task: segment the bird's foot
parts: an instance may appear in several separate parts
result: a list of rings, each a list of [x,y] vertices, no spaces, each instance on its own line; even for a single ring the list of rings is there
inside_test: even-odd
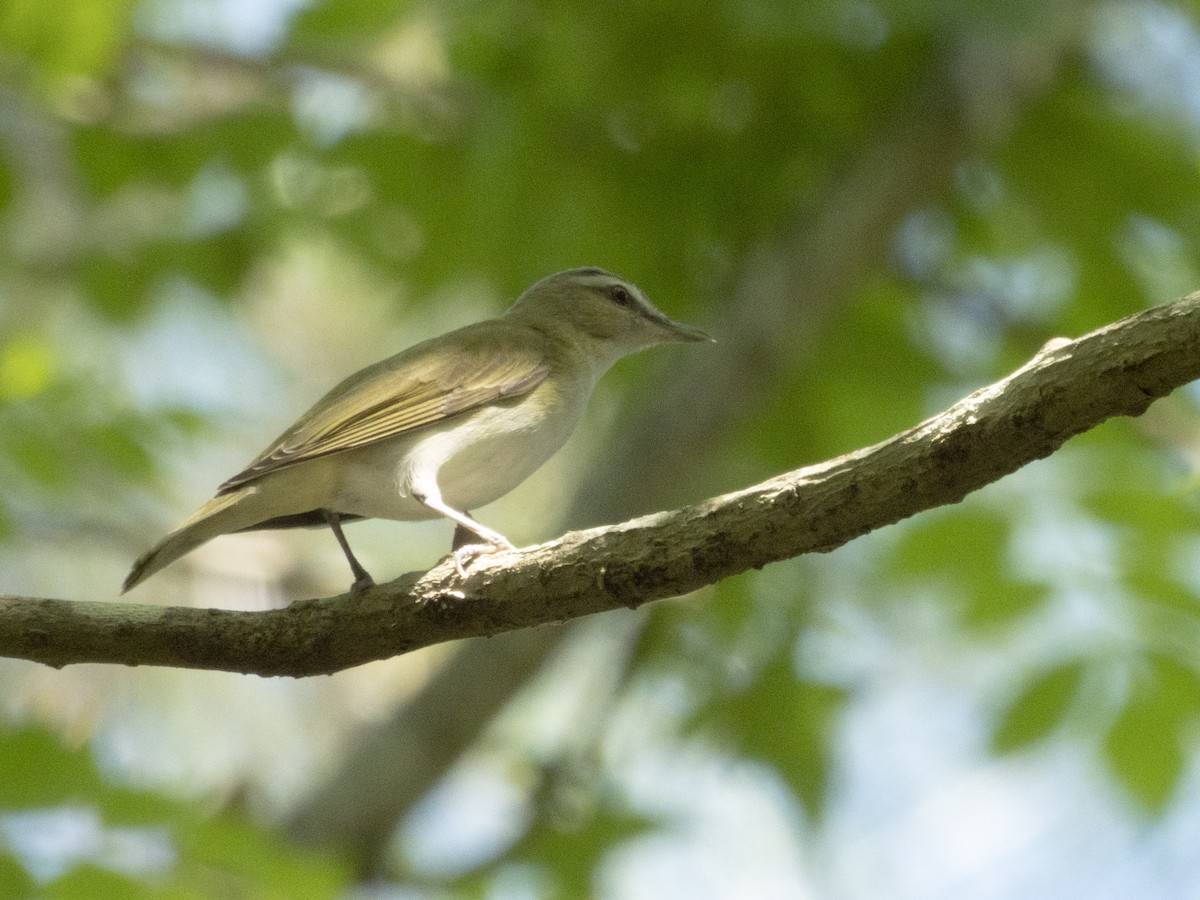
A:
[[[453,558],[456,570],[461,578],[467,578],[466,566],[481,556],[502,551],[516,549],[513,544],[501,536],[497,535],[498,541],[483,543],[468,544],[455,548],[453,552]]]

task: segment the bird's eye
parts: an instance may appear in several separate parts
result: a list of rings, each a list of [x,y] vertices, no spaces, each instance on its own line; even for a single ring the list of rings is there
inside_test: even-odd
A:
[[[610,296],[613,301],[619,305],[624,306],[629,306],[632,302],[632,296],[628,289],[620,285],[616,285],[610,288]]]

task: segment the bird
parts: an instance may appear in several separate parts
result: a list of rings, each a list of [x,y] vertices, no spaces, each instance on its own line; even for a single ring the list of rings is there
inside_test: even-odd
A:
[[[515,549],[507,537],[479,522],[468,512],[508,494],[562,447],[579,422],[597,381],[620,358],[661,343],[713,341],[706,331],[668,319],[637,286],[599,267],[580,267],[552,274],[531,285],[502,315],[426,340],[353,374],[333,388],[236,475],[221,484],[214,497],[136,561],[123,585],[123,593],[217,535],[267,529],[328,526],[343,552],[353,575],[352,593],[374,585],[374,580],[352,552],[341,525],[368,517],[409,522],[444,517],[456,523],[452,555],[460,576],[479,554]]]

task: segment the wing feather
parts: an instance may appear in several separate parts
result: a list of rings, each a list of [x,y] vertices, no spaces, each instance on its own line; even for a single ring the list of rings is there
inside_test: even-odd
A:
[[[434,425],[466,411],[527,393],[546,380],[551,365],[534,343],[500,327],[493,321],[485,331],[474,325],[424,343],[357,373],[338,385],[268,447],[248,467],[219,487],[218,494],[227,493],[273,472],[312,459],[365,446]]]

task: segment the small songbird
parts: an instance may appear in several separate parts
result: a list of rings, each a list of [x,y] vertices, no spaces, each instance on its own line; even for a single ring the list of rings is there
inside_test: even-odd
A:
[[[238,474],[220,486],[217,495],[137,561],[123,584],[125,591],[217,535],[262,529],[329,525],[355,577],[352,591],[374,584],[349,547],[341,523],[366,517],[410,521],[447,517],[456,523],[454,561],[462,575],[465,563],[478,554],[514,547],[504,536],[474,520],[468,510],[490,503],[515,488],[561,447],[577,425],[597,380],[621,357],[666,341],[712,341],[704,331],[673,321],[651,304],[636,286],[596,267],[563,271],[535,283],[499,318],[470,325],[418,344],[354,374],[335,387]]]

